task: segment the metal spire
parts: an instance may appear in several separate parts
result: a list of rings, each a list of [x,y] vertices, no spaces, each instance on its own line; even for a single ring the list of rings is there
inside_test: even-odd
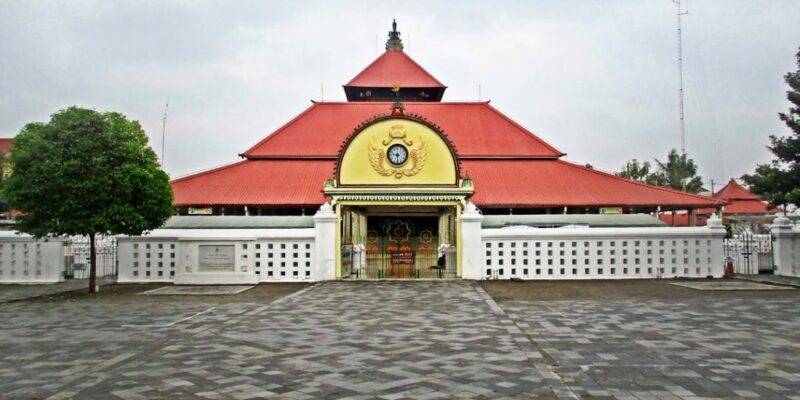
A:
[[[403,51],[403,46],[402,42],[400,38],[400,32],[397,31],[397,27],[396,20],[393,19],[392,27],[392,31],[388,32],[388,39],[386,43],[386,47],[385,47],[387,51]]]

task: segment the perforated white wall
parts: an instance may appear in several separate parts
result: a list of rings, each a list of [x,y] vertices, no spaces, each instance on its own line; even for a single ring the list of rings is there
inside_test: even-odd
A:
[[[259,281],[278,281],[311,280],[314,260],[314,245],[313,240],[266,240],[262,239],[253,244],[254,248],[255,273],[259,276]]]
[[[145,237],[136,237],[118,241],[119,269],[119,282],[171,281],[174,279],[178,258],[178,243],[177,238],[166,238],[155,240]]]
[[[118,238],[119,282],[173,281],[178,274],[195,273],[201,277],[204,273],[197,273],[196,267],[198,246],[206,243],[235,245],[235,273],[239,275],[254,275],[257,281],[295,281],[314,280],[314,229],[277,229],[273,230],[255,229],[253,230],[196,230],[191,232],[176,230],[157,230],[147,236]]]
[[[4,232],[0,237],[0,283],[50,283],[62,280],[65,267],[64,240],[58,239],[36,240],[26,235],[18,235],[11,232]]]
[[[521,228],[507,229],[482,229],[484,267],[481,274],[483,279],[612,279],[722,276],[723,268],[721,259],[723,230],[717,233],[706,227],[692,228],[608,228],[552,229]]]

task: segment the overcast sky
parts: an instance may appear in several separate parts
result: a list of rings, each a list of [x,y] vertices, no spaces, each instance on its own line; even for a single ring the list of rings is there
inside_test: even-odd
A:
[[[161,147],[161,118],[166,100],[170,96],[166,135],[165,168],[172,178],[238,160],[239,154],[308,107],[311,99],[319,100],[323,84],[325,100],[345,100],[341,87],[381,52],[393,17],[397,19],[408,54],[449,87],[443,100],[477,100],[479,83],[484,99],[568,155],[566,159],[614,172],[629,159],[663,159],[670,149],[680,147],[676,19],[676,7],[670,0],[473,2],[399,1],[329,2],[205,1],[0,1],[0,137],[14,136],[26,122],[47,120],[54,111],[72,105],[120,112],[142,123],[157,154]],[[800,45],[800,1],[691,0],[683,24],[687,152],[698,162],[703,179],[721,181],[752,171],[756,164],[772,158],[765,148],[768,134],[787,135],[788,131],[775,114],[786,109],[784,73],[798,69],[794,57]]]

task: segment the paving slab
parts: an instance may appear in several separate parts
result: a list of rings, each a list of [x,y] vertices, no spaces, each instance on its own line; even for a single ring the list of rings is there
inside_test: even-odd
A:
[[[225,295],[233,295],[241,293],[251,289],[255,286],[250,285],[248,286],[237,285],[233,286],[215,285],[208,285],[206,286],[167,286],[142,292],[141,295],[156,296],[162,295],[163,296],[186,295],[192,296]]]
[[[776,285],[788,286],[793,287],[800,288],[800,277],[785,276],[779,275],[770,274],[756,275],[744,275],[738,274],[734,277],[739,280],[749,281],[762,283]]]
[[[0,284],[0,303],[10,302],[74,291],[79,290],[88,290],[89,286],[89,279],[70,279],[61,282],[42,284]],[[113,283],[113,278],[98,278],[97,283],[102,286]]]
[[[754,282],[729,280],[723,280],[721,281],[715,281],[707,282],[703,281],[689,282],[676,282],[670,283],[670,285],[679,286],[699,290],[725,291],[734,290],[795,290],[790,287],[773,285]]]

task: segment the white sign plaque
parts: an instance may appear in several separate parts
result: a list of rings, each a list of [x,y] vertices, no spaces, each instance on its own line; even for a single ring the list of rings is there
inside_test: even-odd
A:
[[[235,272],[234,264],[235,260],[234,253],[235,245],[199,245],[199,272]]]

